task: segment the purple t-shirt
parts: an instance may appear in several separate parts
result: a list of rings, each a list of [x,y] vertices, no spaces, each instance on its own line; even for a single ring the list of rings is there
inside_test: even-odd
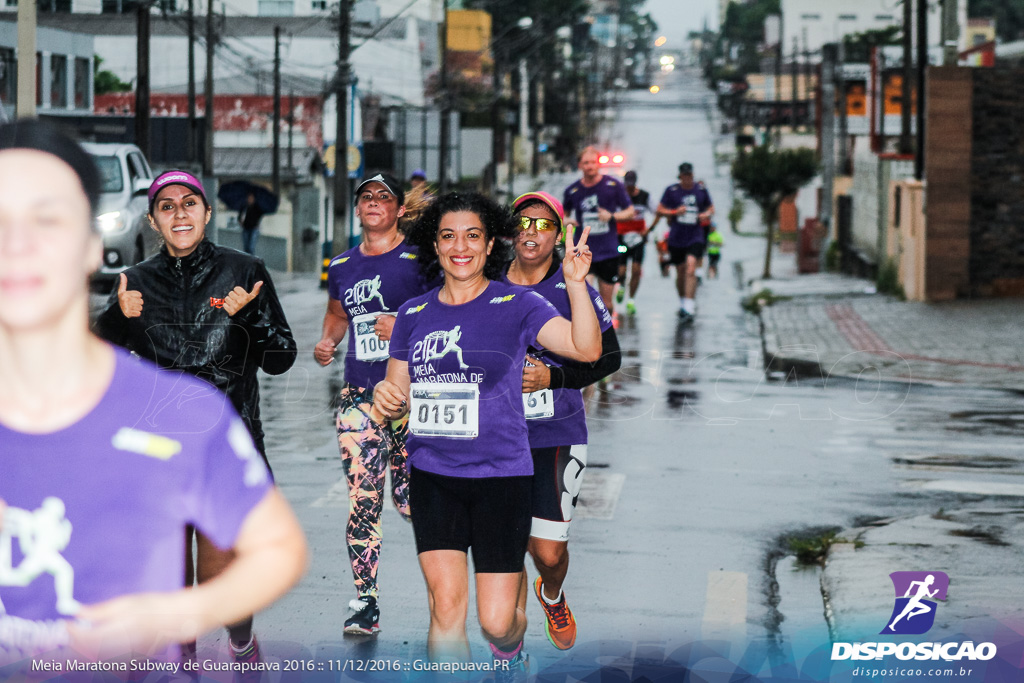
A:
[[[194,525],[221,548],[233,546],[245,518],[273,486],[247,429],[226,398],[210,385],[181,372],[161,370],[116,348],[116,368],[110,385],[97,406],[75,424],[48,434],[26,434],[0,425],[0,497],[8,505],[0,538],[0,547],[11,548],[10,566],[0,566],[0,653],[8,647],[25,654],[59,647],[63,621],[71,618],[77,606],[96,603],[126,594],[180,590],[184,584],[184,536],[186,524]],[[4,642],[4,632],[25,638],[18,643]],[[24,554],[34,544],[34,561]],[[8,563],[0,552],[0,565]]]
[[[522,369],[528,345],[536,345],[537,332],[559,313],[544,297],[527,289],[492,280],[476,299],[461,305],[447,305],[438,300],[439,289],[405,303],[398,317],[391,342],[391,357],[408,362],[412,385],[408,449],[410,465],[425,471],[448,476],[474,478],[533,475],[533,466],[522,398]]]
[[[689,189],[685,189],[677,183],[666,188],[660,201],[661,205],[668,209],[673,209],[686,205],[686,212],[668,218],[669,228],[668,246],[676,248],[683,248],[706,241],[704,227],[699,224],[698,213],[702,212],[712,205],[712,201],[707,189],[696,183]]]
[[[345,358],[345,381],[356,386],[371,389],[385,377],[388,354],[388,342],[378,339],[373,332],[376,314],[384,312],[396,313],[404,302],[429,290],[420,272],[417,248],[403,243],[383,254],[372,256],[364,255],[357,246],[333,259],[328,268],[328,288],[330,297],[341,302],[349,321],[347,350]]]
[[[526,420],[531,448],[540,448],[584,444],[589,442],[582,394],[580,390],[562,388],[553,390],[553,415],[549,417],[538,417]],[[561,264],[553,273],[540,282],[527,288],[540,294],[551,303],[562,316],[571,320],[571,308]],[[602,333],[612,327],[612,318],[598,292],[587,285]],[[540,347],[531,350],[531,354],[551,366],[561,366],[565,359]]]
[[[602,208],[612,213],[634,206],[624,184],[612,176],[601,176],[599,182],[587,188],[580,179],[566,188],[563,199],[563,205],[567,216],[573,216],[580,226],[591,225],[591,230],[588,243],[595,262],[619,257],[617,226],[614,218],[607,222],[598,221],[598,208]],[[579,236],[578,230],[575,237]]]

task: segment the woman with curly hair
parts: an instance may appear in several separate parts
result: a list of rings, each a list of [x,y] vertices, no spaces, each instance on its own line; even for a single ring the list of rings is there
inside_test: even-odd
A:
[[[530,534],[533,466],[522,400],[522,372],[528,346],[542,346],[574,360],[595,362],[601,353],[601,331],[584,281],[591,261],[586,228],[577,243],[568,235],[563,269],[573,316],[571,323],[538,293],[500,281],[516,228],[509,211],[480,194],[448,194],[437,199],[410,230],[407,241],[419,247],[420,261],[428,279],[441,271],[444,285],[403,304],[395,323],[386,378],[376,386],[371,416],[381,422],[409,414],[410,495],[418,556],[428,591],[430,614],[428,648],[432,659],[468,659],[470,653],[465,628],[469,595],[467,553],[472,546],[479,623],[496,659],[508,660],[512,673],[527,669],[521,641],[526,628],[523,560]]]

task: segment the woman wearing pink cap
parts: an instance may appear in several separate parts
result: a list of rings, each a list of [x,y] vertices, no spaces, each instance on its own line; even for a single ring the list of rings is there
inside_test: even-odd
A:
[[[207,381],[227,395],[247,427],[263,460],[267,462],[259,409],[258,369],[273,375],[285,373],[295,361],[296,345],[268,271],[260,258],[210,242],[204,232],[213,212],[200,180],[184,170],[170,170],[157,177],[149,190],[149,222],[164,240],[159,253],[121,273],[118,285],[95,326],[99,335],[165,368],[184,371]],[[231,560],[231,552],[220,549],[201,534],[197,534],[197,577],[200,584],[219,574]],[[232,653],[237,661],[255,661],[260,657],[250,618],[229,628]],[[191,538],[187,538],[186,581],[192,583]]]
[[[534,466],[531,529],[528,549],[540,574],[534,582],[534,592],[546,615],[546,632],[551,643],[561,651],[572,647],[576,638],[576,622],[561,588],[568,570],[568,533],[587,461],[587,428],[581,389],[615,372],[620,364],[620,352],[611,317],[598,292],[588,285],[588,291],[602,331],[602,355],[596,363],[586,363],[570,360],[543,348],[531,347],[523,375],[523,400]],[[550,301],[562,316],[571,320],[572,314],[561,264],[553,256],[562,229],[564,216],[561,203],[547,192],[531,192],[520,196],[513,203],[518,231],[514,244],[515,256],[505,276],[509,283],[528,287]]]

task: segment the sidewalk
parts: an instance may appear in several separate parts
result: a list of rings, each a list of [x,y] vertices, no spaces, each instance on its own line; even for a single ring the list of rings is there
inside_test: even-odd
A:
[[[1024,318],[1020,299],[965,300],[943,303],[907,302],[875,293],[872,282],[835,274],[794,275],[751,283],[751,293],[767,288],[776,296],[791,297],[764,307],[760,314],[766,362],[773,370],[855,378],[865,373],[887,381],[958,385],[1024,391]]]
[[[939,607],[934,625],[926,637],[931,641],[965,640],[964,634],[991,639],[995,622],[1018,623],[1024,618],[1024,606],[1007,599],[1007,586],[1020,584],[1024,577],[1019,540],[1024,529],[1024,511],[1012,501],[1024,499],[1020,460],[979,436],[976,454],[958,456],[925,448],[919,453],[908,453],[902,465],[920,473],[907,482],[906,496],[934,495],[935,510],[930,514],[885,519],[838,533],[845,542],[831,545],[820,581],[825,611],[832,642],[889,641],[895,637],[878,636],[893,608],[894,588],[888,574],[895,571],[943,571],[950,577],[949,596]],[[759,314],[765,360],[770,370],[823,377],[866,378],[873,387],[878,380],[1024,392],[1024,318],[1020,299],[989,299],[933,304],[903,301],[876,292],[873,282],[834,274],[796,275],[793,255],[777,253],[773,280],[749,280],[749,275],[760,272],[760,261],[744,261],[751,294],[769,288],[775,297],[789,297],[764,306]]]

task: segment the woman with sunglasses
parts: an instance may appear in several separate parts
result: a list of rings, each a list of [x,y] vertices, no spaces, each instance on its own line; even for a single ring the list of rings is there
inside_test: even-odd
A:
[[[25,120],[0,127],[0,497],[0,546],[0,570],[0,659],[47,656],[71,646],[68,656],[119,657],[130,652],[173,661],[180,655],[176,644],[264,608],[299,580],[306,562],[306,546],[301,529],[285,499],[274,486],[244,424],[225,397],[197,379],[163,371],[98,338],[88,330],[88,275],[100,266],[103,246],[92,218],[99,200],[99,175],[86,151],[49,125]],[[186,590],[183,583],[185,525],[192,524],[234,557],[224,573],[199,587]]]
[[[533,466],[521,394],[523,360],[530,345],[553,349],[565,357],[591,362],[600,355],[600,329],[585,281],[591,259],[585,229],[577,244],[569,236],[563,269],[573,320],[568,321],[540,295],[501,281],[508,245],[517,232],[509,211],[479,194],[449,194],[436,199],[411,230],[407,240],[417,245],[427,278],[443,271],[443,286],[403,304],[393,331],[387,375],[375,388],[373,414],[379,421],[409,414],[410,497],[419,562],[427,584],[430,612],[428,649],[432,659],[467,659],[470,654],[465,629],[469,595],[467,553],[472,546],[479,622],[495,658],[509,660],[512,671],[526,669],[522,640],[526,627],[523,561],[529,539]]]
[[[621,356],[611,316],[598,292],[588,285],[588,293],[602,330],[602,355],[596,363],[581,363],[564,357],[545,348],[531,348],[523,375],[523,399],[535,472],[533,480],[533,514],[529,550],[539,574],[533,585],[534,592],[545,613],[547,635],[553,646],[561,650],[572,647],[576,638],[576,621],[567,604],[562,588],[569,564],[568,533],[587,461],[587,426],[581,389],[615,372],[620,366]],[[513,203],[518,231],[514,244],[515,256],[504,277],[510,284],[524,286],[542,295],[566,318],[573,318],[563,266],[553,256],[563,225],[563,207],[557,199],[545,192],[531,192],[520,196]]]

